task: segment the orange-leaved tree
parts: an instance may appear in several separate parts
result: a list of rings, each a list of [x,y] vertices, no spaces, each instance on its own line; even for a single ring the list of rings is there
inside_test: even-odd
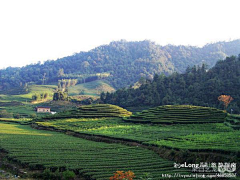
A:
[[[136,176],[135,175],[132,171],[123,172],[125,171],[117,171],[113,174],[115,175],[109,178],[111,180],[134,180],[132,179]]]
[[[224,103],[225,109],[227,109],[227,107],[229,104],[233,99],[230,95],[222,95],[218,97],[218,100]]]

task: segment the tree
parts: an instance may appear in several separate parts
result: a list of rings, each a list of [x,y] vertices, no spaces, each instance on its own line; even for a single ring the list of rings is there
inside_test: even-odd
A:
[[[218,100],[224,103],[225,109],[227,109],[227,107],[229,104],[233,99],[230,95],[222,95],[218,97]]]
[[[47,99],[48,97],[48,93],[44,93],[44,99]]]
[[[115,175],[109,178],[111,180],[134,180],[132,179],[136,176],[135,175],[132,171],[123,172],[125,171],[115,171],[117,172],[113,174]]]
[[[44,73],[42,80],[42,85],[44,85],[46,80],[46,73]]]
[[[57,75],[59,76],[57,77],[60,77],[64,75],[64,69],[62,68],[60,69],[59,70]]]

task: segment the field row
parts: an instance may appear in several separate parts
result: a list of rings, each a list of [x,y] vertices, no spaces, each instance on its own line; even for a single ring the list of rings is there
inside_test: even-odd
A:
[[[183,124],[192,123],[219,123],[224,122],[226,115],[227,114],[222,111],[214,108],[203,107],[197,106],[175,105],[170,106],[166,105],[168,106],[160,106],[146,110],[131,116],[132,117],[127,117],[123,118],[125,121],[145,123],[157,123],[170,124],[174,124],[185,123]]]
[[[204,149],[230,151],[237,152],[235,151],[240,151],[240,143],[239,145],[240,132],[226,126],[222,123],[200,124],[187,124],[165,125],[161,125],[157,124],[153,125],[147,124],[140,124],[128,123],[124,122],[119,118],[81,118],[79,119],[62,119],[50,121],[42,122],[37,122],[38,125],[49,127],[53,127],[57,129],[67,130],[71,130],[77,132],[98,135],[102,135],[115,138],[126,139],[137,141],[144,143],[158,145],[164,145],[164,146],[188,149],[197,149],[199,150]]]
[[[94,142],[66,135],[59,133],[39,130],[35,130],[26,125],[8,124],[0,122],[0,147],[8,151],[10,158],[14,159],[23,164],[27,164],[32,168],[45,167],[65,167],[71,169],[76,169],[86,176],[89,176],[98,180],[108,179],[115,171],[120,170],[126,171],[130,170],[136,173],[137,180],[147,172],[156,180],[160,179],[162,173],[173,173],[179,171],[173,167],[173,162],[161,158],[152,151],[138,147],[131,147],[118,144],[110,144],[99,142]]]
[[[86,117],[90,118],[90,117],[94,118],[95,117],[123,117],[130,116],[132,113],[118,106],[107,104],[94,104],[96,105],[81,106],[77,108],[71,110],[58,113],[55,115],[45,117],[45,119],[54,119],[69,118]]]

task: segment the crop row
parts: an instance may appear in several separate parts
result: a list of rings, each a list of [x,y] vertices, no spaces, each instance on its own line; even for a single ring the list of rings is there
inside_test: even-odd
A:
[[[99,142],[94,142],[58,133],[31,129],[30,127],[16,124],[8,124],[0,122],[0,147],[8,151],[8,156],[13,159],[14,159],[23,164],[27,164],[33,168],[36,168],[40,166],[45,167],[65,167],[71,169],[77,169],[82,173],[96,179],[107,179],[117,170],[130,170],[136,173],[137,177],[141,177],[145,171],[146,172],[150,173],[154,179],[159,179],[161,173],[166,171],[171,174],[174,171],[173,162],[163,159],[153,152],[149,150],[138,147],[131,147],[118,144],[110,144]]]
[[[62,119],[54,121],[42,122],[37,122],[39,125],[48,127],[49,126],[56,128],[56,129],[69,130],[81,133],[98,135],[102,135],[115,138],[121,139],[132,140],[144,143],[158,145],[162,145],[170,147],[174,147],[174,143],[170,138],[175,138],[177,142],[176,142],[175,146],[179,148],[190,149],[209,149],[234,151],[240,151],[238,142],[239,138],[239,131],[236,131],[231,128],[226,126],[222,123],[200,124],[185,124],[165,125],[157,124],[153,125],[147,124],[139,124],[122,122],[119,118],[109,118],[90,119],[82,118],[80,119]],[[207,138],[211,142],[205,142]],[[173,142],[173,145],[170,143]],[[199,137],[197,141],[197,137]]]
[[[84,117],[89,117],[87,118],[93,117],[91,118],[98,117],[126,117],[131,115],[132,113],[118,106],[107,104],[94,104],[96,105],[81,106],[75,109],[70,110],[59,113],[45,117],[45,119],[51,119],[70,118],[74,118],[79,117],[77,118]]]
[[[153,108],[148,109],[150,110],[145,110],[130,117],[126,117],[122,118],[126,121],[147,123],[145,122],[154,123],[172,124],[177,123],[209,123],[224,122],[226,115],[227,114],[222,111],[217,109],[204,107],[194,106],[190,106],[175,105],[171,106],[161,106]]]

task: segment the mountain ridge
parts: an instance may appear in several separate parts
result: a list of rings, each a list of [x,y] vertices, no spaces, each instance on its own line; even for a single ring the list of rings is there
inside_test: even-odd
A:
[[[120,41],[114,41],[108,44],[97,47],[87,52],[80,52],[73,55],[55,60],[50,60],[46,61],[42,64],[40,63],[28,65],[20,68],[14,68],[10,67],[0,70],[0,90],[19,86],[20,84],[31,83],[42,84],[42,79],[46,77],[46,83],[56,83],[60,79],[68,77],[74,77],[74,75],[84,75],[100,73],[110,73],[111,75],[105,79],[115,88],[120,88],[128,86],[136,82],[142,77],[152,79],[155,74],[162,74],[169,75],[176,71],[176,72],[183,73],[188,66],[201,65],[202,63],[206,63],[211,67],[219,60],[231,55],[236,55],[240,53],[240,40],[236,40],[228,42],[220,42],[203,46],[202,48],[193,46],[181,46],[168,45],[164,46],[158,45],[154,42],[146,40],[144,41],[128,41],[122,40]],[[65,76],[61,77],[58,72],[62,69]]]

